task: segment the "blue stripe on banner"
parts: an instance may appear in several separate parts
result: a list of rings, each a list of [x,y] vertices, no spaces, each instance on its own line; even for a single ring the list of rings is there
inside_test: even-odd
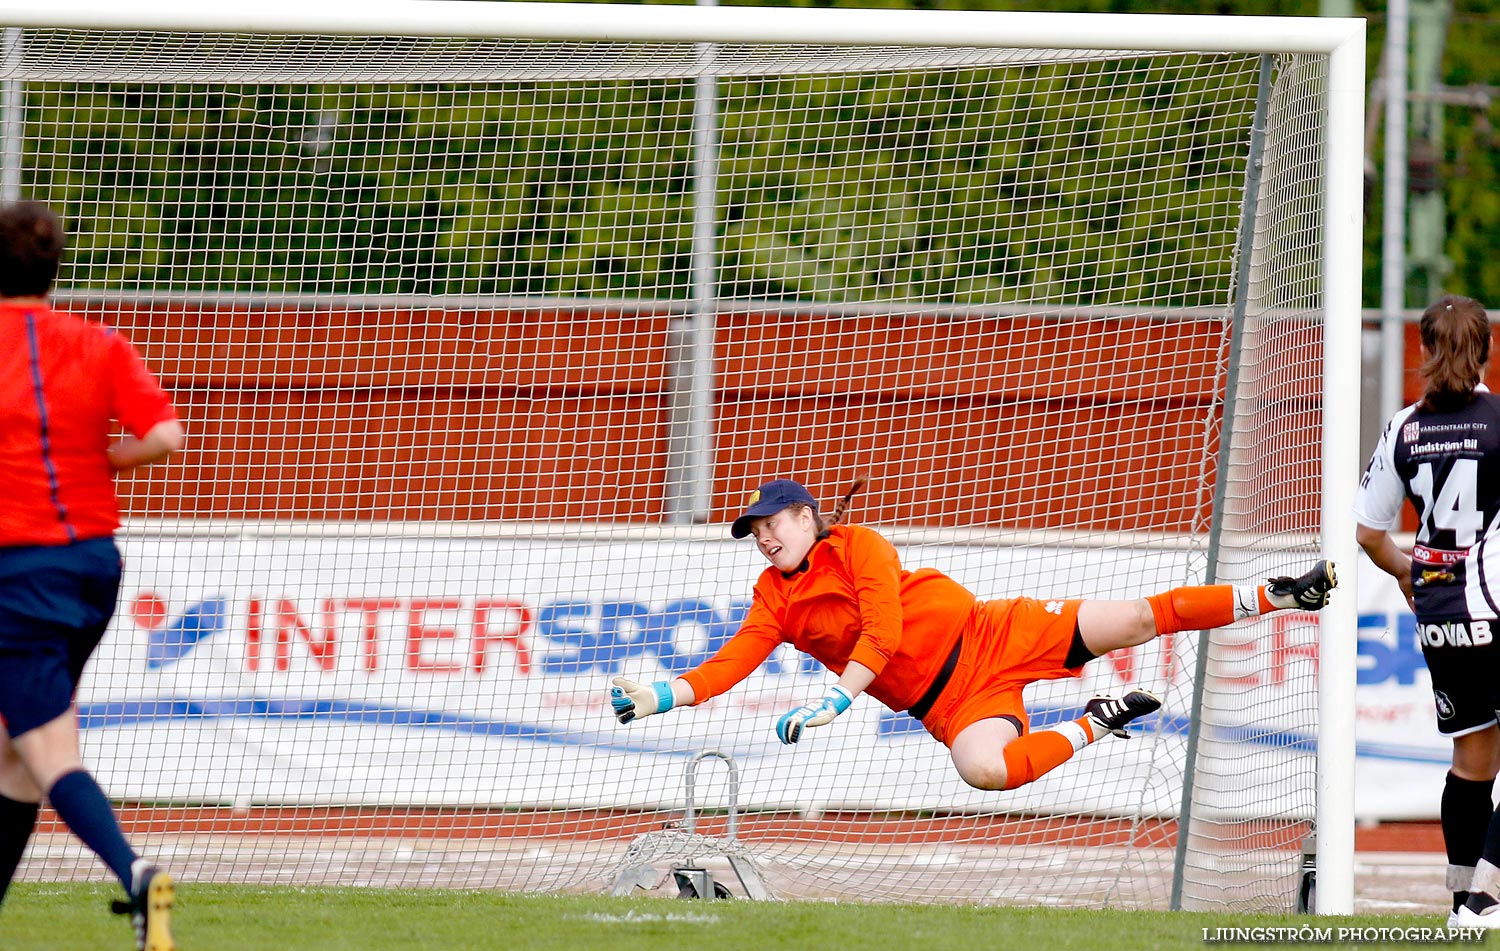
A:
[[[1272,729],[1268,727],[1251,725],[1236,727],[1212,727],[1212,736],[1217,741],[1225,741],[1311,754],[1317,751],[1317,740],[1314,735],[1297,731]],[[1384,743],[1357,742],[1355,755],[1360,758],[1451,765],[1451,751]],[[1144,718],[1131,725],[1131,732],[1142,733],[1160,729],[1163,734],[1187,736],[1191,718],[1180,714],[1167,715],[1155,714]],[[1032,719],[1040,725],[1055,723],[1084,716],[1083,708],[1042,708]]]
[[[598,735],[526,724],[467,717],[439,711],[427,711],[340,700],[250,698],[219,700],[171,698],[163,699],[80,704],[78,708],[79,726],[83,730],[134,727],[175,720],[257,719],[274,720],[322,720],[330,722],[441,731],[468,735],[522,740],[541,744],[589,747],[601,752],[682,756],[694,755],[697,751],[622,742]],[[755,754],[735,750],[737,759]]]
[[[695,755],[695,750],[623,742],[600,735],[526,724],[341,700],[249,698],[218,700],[173,698],[156,700],[117,701],[79,705],[79,725],[84,730],[135,727],[163,721],[233,719],[308,720],[437,731],[546,744],[590,748],[598,752],[679,756]],[[1213,729],[1216,740],[1309,753],[1316,752],[1316,738],[1304,733],[1253,727],[1218,727]],[[1368,759],[1449,765],[1451,752],[1383,743],[1360,742],[1355,755]],[[1164,735],[1187,735],[1188,717],[1158,714],[1143,718],[1130,726],[1133,733],[1149,733],[1159,728]],[[883,714],[878,728],[881,736],[893,737],[923,730],[919,723],[905,714]],[[1035,729],[1083,716],[1083,708],[1041,707],[1031,712]],[[764,754],[751,748],[728,751],[738,759],[758,758]]]
[[[77,541],[75,529],[68,520],[67,512],[59,497],[59,484],[51,455],[49,420],[40,369],[40,354],[34,312],[26,311],[26,317],[31,373],[35,399],[39,415],[42,458],[48,480],[51,502],[67,532],[69,542]]]
[[[1212,737],[1217,741],[1231,742],[1311,754],[1317,752],[1316,736],[1298,731],[1279,730],[1254,725],[1237,727],[1212,727]],[[1374,742],[1358,742],[1355,755],[1359,758],[1443,765],[1451,765],[1451,751]],[[1177,714],[1168,715],[1154,714],[1133,722],[1128,728],[1131,733],[1144,734],[1158,731],[1162,734],[1186,736],[1189,728],[1189,716]],[[1043,728],[1068,720],[1076,720],[1084,715],[1083,707],[1038,707],[1028,711],[1034,729]],[[904,714],[883,714],[878,730],[882,736],[898,736],[913,732],[925,732],[919,722]]]

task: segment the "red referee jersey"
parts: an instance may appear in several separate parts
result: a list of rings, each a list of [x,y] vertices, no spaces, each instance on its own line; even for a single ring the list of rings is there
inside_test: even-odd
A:
[[[177,418],[171,402],[129,341],[105,326],[41,306],[22,307],[0,299],[0,546],[61,544],[110,535],[120,524],[113,469],[106,454],[112,440],[112,419],[138,439],[160,422]]]

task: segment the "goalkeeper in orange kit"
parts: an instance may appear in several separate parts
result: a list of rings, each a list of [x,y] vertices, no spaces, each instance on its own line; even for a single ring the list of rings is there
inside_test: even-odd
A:
[[[620,723],[702,701],[726,691],[749,675],[783,642],[819,660],[839,678],[824,697],[780,716],[775,731],[783,743],[797,743],[805,730],[830,723],[864,692],[896,711],[906,711],[950,749],[955,767],[966,783],[985,790],[1013,789],[1037,779],[1107,733],[1125,737],[1128,724],[1159,709],[1161,700],[1146,690],[1131,690],[1120,698],[1092,698],[1081,718],[1031,732],[1021,690],[1031,682],[1080,676],[1085,663],[1107,652],[1140,644],[1164,633],[1214,628],[1279,609],[1320,610],[1337,582],[1332,563],[1320,561],[1299,578],[1272,578],[1265,586],[1191,585],[1133,601],[1005,599],[979,602],[967,589],[935,569],[903,570],[893,545],[872,529],[838,524],[852,492],[824,519],[813,496],[795,480],[777,479],[758,488],[732,527],[733,538],[751,537],[770,565],[756,582],[752,606],[737,633],[709,661],[673,680],[642,684],[617,676],[609,694]]]

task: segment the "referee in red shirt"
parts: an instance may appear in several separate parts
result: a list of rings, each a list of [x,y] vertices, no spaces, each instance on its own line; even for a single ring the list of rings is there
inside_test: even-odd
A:
[[[131,914],[141,951],[168,951],[174,947],[170,929],[173,881],[132,850],[104,793],[82,763],[73,697],[81,672],[115,612],[122,563],[112,535],[120,522],[113,474],[163,459],[183,445],[183,431],[170,401],[128,340],[104,326],[51,309],[46,302],[66,242],[61,220],[43,203],[0,204],[0,727],[0,899],[11,881],[34,826],[42,793],[68,827],[108,865],[125,887],[129,901],[116,903],[116,910]],[[112,443],[114,421],[129,434]]]

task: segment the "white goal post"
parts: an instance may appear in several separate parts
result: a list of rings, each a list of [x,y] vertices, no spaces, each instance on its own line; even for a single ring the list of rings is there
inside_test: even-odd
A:
[[[63,210],[74,236],[55,302],[123,329],[171,388],[194,440],[180,462],[127,483],[123,607],[80,692],[88,757],[146,845],[226,880],[368,882],[375,866],[417,869],[444,856],[481,870],[450,882],[531,889],[598,887],[621,862],[692,857],[660,827],[680,819],[682,764],[714,747],[742,762],[735,804],[716,786],[705,827],[760,866],[784,895],[1271,908],[1285,896],[1290,838],[1316,819],[1318,913],[1354,911],[1355,489],[1358,473],[1364,30],[1363,20],[386,0],[356,3],[1,1],[0,184]],[[1276,627],[1276,699],[1239,666],[1272,628],[1172,645],[1109,672],[1128,679],[1162,663],[1171,712],[1130,753],[1092,749],[1023,796],[962,790],[938,746],[865,699],[809,751],[773,749],[772,711],[822,682],[779,654],[738,699],[616,730],[602,700],[609,671],[657,677],[731,633],[757,566],[722,524],[761,478],[799,476],[826,500],[863,472],[876,477],[855,518],[886,528],[910,563],[939,565],[985,596],[1138,597],[1172,583],[1252,580],[1321,556],[1343,565],[1339,597],[1317,618],[1315,686],[1308,649]],[[24,874],[88,875],[89,861],[44,827]],[[1280,772],[1316,749],[1315,801],[1276,797]],[[143,776],[139,749],[168,750],[174,765]],[[1037,702],[1060,715],[1079,699],[1062,691]]]

